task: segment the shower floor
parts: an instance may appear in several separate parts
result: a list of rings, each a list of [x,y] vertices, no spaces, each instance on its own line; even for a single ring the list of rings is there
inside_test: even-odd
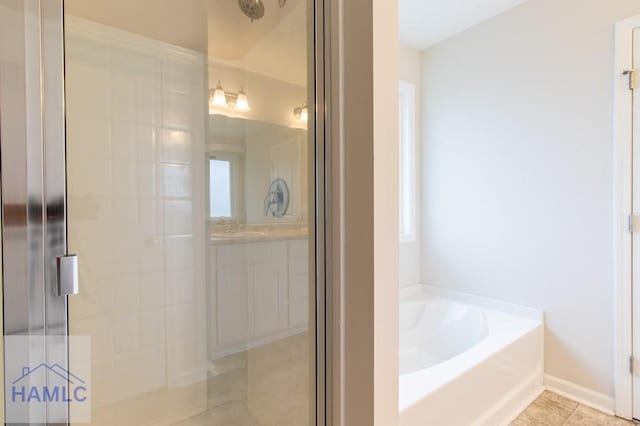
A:
[[[208,379],[208,393],[209,397],[208,410],[176,424],[182,426],[207,426],[230,425],[255,426],[271,425],[288,426],[303,426],[308,424],[309,410],[309,345],[307,333],[303,333],[215,361],[215,367],[209,369],[218,373]]]

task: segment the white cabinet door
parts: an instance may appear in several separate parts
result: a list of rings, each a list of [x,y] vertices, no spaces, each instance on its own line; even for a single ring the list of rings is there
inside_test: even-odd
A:
[[[217,340],[218,346],[225,346],[246,343],[249,337],[249,303],[247,270],[241,267],[229,264],[220,266],[216,275],[217,289],[216,302],[217,320]]]
[[[289,289],[290,293],[289,300],[289,326],[292,328],[304,327],[308,321],[308,288],[309,284],[308,275],[299,275],[289,277]]]
[[[247,249],[247,263],[251,271],[249,276],[253,318],[252,337],[258,339],[274,334],[286,329],[287,325],[287,319],[286,288],[287,284],[286,265],[286,242],[277,241],[248,244]]]
[[[308,323],[309,301],[309,274],[308,251],[308,240],[295,240],[288,243],[289,258],[288,273],[288,293],[289,315],[289,328],[294,329],[298,329],[302,328]]]
[[[250,286],[252,294],[253,308],[253,338],[264,337],[279,332],[283,329],[280,319],[283,306],[281,294],[281,288],[287,284],[282,280],[287,278],[281,272],[281,264],[268,261],[261,261],[251,264]]]
[[[210,265],[216,272],[210,276],[210,302],[216,314],[212,316],[211,333],[210,337],[214,343],[210,348],[210,352],[214,358],[245,350],[251,347],[258,346],[302,331],[308,323],[309,301],[308,240],[294,240],[292,241],[274,241],[243,244],[233,244],[217,247],[210,260]]]

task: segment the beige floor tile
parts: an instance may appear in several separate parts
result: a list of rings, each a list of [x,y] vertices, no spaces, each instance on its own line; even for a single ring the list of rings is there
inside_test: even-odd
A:
[[[635,423],[613,416],[609,415],[582,405],[574,401],[551,392],[545,391],[510,424],[513,426],[630,426],[635,424]]]
[[[540,400],[552,403],[564,408],[568,409],[572,411],[576,409],[579,404],[572,400],[554,393],[548,391],[544,391],[539,397],[538,400]]]
[[[211,416],[209,412],[205,412],[198,415],[189,418],[181,422],[175,424],[175,426],[210,426],[212,421]]]
[[[210,367],[208,385],[208,411],[185,421],[179,426],[304,426],[309,424],[309,360],[308,335],[305,333],[280,340],[239,354],[216,360]]]
[[[567,421],[564,425],[573,426],[621,426],[632,425],[635,423],[613,416],[611,416],[585,406],[580,405],[577,409]]]
[[[536,419],[531,417],[527,412],[523,412],[523,413],[509,425],[514,426],[549,426],[548,424]]]
[[[573,409],[566,408],[549,401],[549,400],[539,398],[530,405],[524,412],[531,420],[539,423],[531,423],[536,424],[554,426],[562,426],[565,421],[570,417],[573,412]]]
[[[209,426],[258,426],[259,424],[248,409],[245,403],[233,402],[226,404],[209,411],[210,417],[210,421]]]

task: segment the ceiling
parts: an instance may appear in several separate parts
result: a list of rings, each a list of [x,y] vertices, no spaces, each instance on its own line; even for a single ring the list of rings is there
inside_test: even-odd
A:
[[[401,41],[417,49],[423,49],[433,45],[482,22],[502,13],[528,0],[399,0],[399,32]]]
[[[303,0],[287,0],[285,7],[279,8],[277,0],[262,0],[266,9],[264,18],[253,22],[240,13],[236,0],[208,0],[214,4],[226,5],[217,9],[225,13],[209,13],[208,34],[208,53],[211,60],[236,67],[278,80],[305,87],[307,83],[307,3]]]
[[[240,11],[237,0],[65,0],[65,12],[86,19],[175,45],[198,51],[208,55],[210,61],[226,64],[290,83],[305,86],[307,78],[306,70],[307,26],[307,3],[303,0],[287,0],[282,8],[277,0],[264,0],[265,14],[263,18],[253,22]]]

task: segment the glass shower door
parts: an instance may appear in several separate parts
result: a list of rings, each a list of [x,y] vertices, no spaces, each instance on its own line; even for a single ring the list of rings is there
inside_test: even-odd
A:
[[[299,425],[316,424],[315,222],[315,140],[308,128],[313,119],[306,106],[313,104],[308,42],[312,37],[313,12],[307,0],[190,0],[175,2],[148,0],[65,0],[65,31],[68,245],[79,260],[79,293],[68,298],[69,335],[91,337],[91,423],[98,425]]]

